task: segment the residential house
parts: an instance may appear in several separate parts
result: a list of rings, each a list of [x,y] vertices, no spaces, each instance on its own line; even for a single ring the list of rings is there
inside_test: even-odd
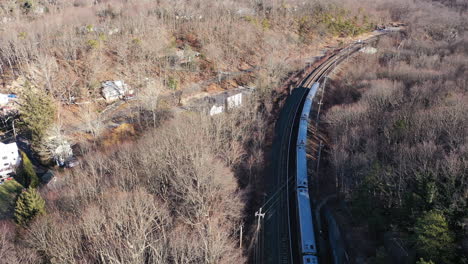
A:
[[[104,98],[105,98],[107,102],[111,102],[119,99],[123,99],[127,97],[128,96],[133,94],[133,90],[130,90],[127,84],[126,84],[122,81],[119,80],[115,81],[106,81],[102,83],[102,94]]]
[[[14,173],[16,169],[19,165],[21,160],[19,153],[18,148],[15,142],[7,144],[0,142],[0,178],[4,178],[8,177],[9,174]]]
[[[209,113],[210,115],[211,116],[219,114],[224,112],[224,105],[220,105],[214,104],[210,109]]]
[[[0,92],[0,106],[4,106],[8,104],[9,103],[9,99],[10,99],[8,95],[9,94],[1,94]]]
[[[225,91],[214,94],[205,93],[205,95],[197,98],[193,98],[186,103],[185,109],[207,113],[211,116],[217,115],[235,108],[241,107],[245,100],[245,98],[249,97],[255,88],[247,87],[240,87],[239,88]]]
[[[210,116],[212,116],[234,108],[242,106],[244,96],[249,95],[253,90],[249,88],[240,87],[240,88],[233,90],[226,91],[209,97],[212,103],[211,107],[209,111]]]
[[[242,101],[243,93],[241,92],[239,92],[228,96],[226,100],[227,100],[227,109],[230,109],[238,107],[242,105]]]
[[[4,94],[0,93],[0,116],[1,114],[6,115],[10,113],[11,112],[15,112],[13,111],[17,110],[17,105],[15,105],[15,103],[17,100],[17,96],[13,94]]]

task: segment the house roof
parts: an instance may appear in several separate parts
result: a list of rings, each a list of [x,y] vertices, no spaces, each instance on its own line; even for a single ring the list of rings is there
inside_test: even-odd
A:
[[[7,144],[0,142],[0,154],[4,154],[2,155],[8,154],[12,152],[18,152],[18,148],[16,142],[11,143]]]
[[[9,101],[9,96],[6,94],[0,94],[0,105],[4,105],[8,103]]]
[[[128,88],[126,84],[122,81],[105,81],[107,82],[103,82],[102,85],[103,91],[114,91],[123,92],[127,90]]]
[[[117,97],[125,95],[128,91],[128,86],[122,81],[119,80],[115,81],[106,81],[101,84],[102,86],[102,94],[106,99],[117,98]]]

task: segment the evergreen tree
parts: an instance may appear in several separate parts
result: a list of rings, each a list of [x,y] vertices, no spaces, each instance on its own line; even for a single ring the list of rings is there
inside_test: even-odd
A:
[[[454,255],[454,238],[449,229],[448,224],[443,214],[437,211],[430,211],[417,220],[414,231],[415,231],[415,244],[418,254],[425,259],[433,261],[436,263],[450,263]]]
[[[28,156],[23,152],[21,152],[22,160],[22,165],[19,174],[21,181],[21,182],[25,188],[35,188],[37,187],[39,183],[39,179]]]
[[[14,214],[16,223],[22,226],[26,226],[32,220],[37,216],[45,214],[45,202],[36,189],[32,188],[28,188],[21,193],[16,203],[15,210]]]
[[[25,88],[21,98],[20,115],[21,123],[24,128],[31,134],[33,144],[38,145],[42,140],[46,132],[54,122],[56,110],[53,99],[45,93],[39,91],[35,91],[27,85]]]
[[[428,261],[427,261],[422,258],[421,258],[415,263],[418,264],[435,264],[434,262],[430,260]]]

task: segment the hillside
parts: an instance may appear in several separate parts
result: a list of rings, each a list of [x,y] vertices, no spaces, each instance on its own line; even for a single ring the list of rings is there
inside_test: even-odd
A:
[[[253,214],[265,197],[265,183],[275,123],[285,99],[305,74],[334,50],[366,38],[389,26],[405,24],[404,30],[381,38],[376,44],[377,54],[355,56],[330,79],[323,120],[327,125],[323,135],[329,140],[325,154],[329,193],[339,196],[360,223],[342,223],[363,230],[372,249],[354,249],[368,263],[392,263],[392,253],[385,250],[383,236],[390,231],[398,233],[414,256],[435,263],[466,263],[467,187],[466,183],[467,159],[466,77],[467,37],[466,6],[455,1],[335,1],[264,0],[218,1],[160,0],[156,1],[86,0],[49,1],[43,0],[9,0],[0,2],[0,94],[11,95],[0,113],[0,140],[18,143],[24,163],[17,169],[15,179],[0,186],[3,194],[0,212],[0,263],[248,263],[251,256],[255,230]],[[440,241],[426,245],[433,219],[441,223]],[[73,155],[72,163],[61,162]],[[232,102],[224,97],[237,96]]]

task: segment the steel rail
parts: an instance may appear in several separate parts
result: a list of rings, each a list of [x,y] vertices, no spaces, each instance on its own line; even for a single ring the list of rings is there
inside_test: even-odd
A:
[[[363,43],[356,43],[333,54],[324,62],[318,67],[314,70],[303,80],[298,88],[307,88],[308,90],[312,89],[313,84],[320,81],[326,76],[335,68],[337,64],[341,63],[345,58],[350,56],[361,48]],[[305,100],[309,93],[305,93],[299,102],[300,102],[296,107],[295,116],[293,120],[294,125],[296,118],[301,118],[297,116],[299,109],[302,114]],[[291,146],[291,142],[293,141],[294,137],[292,133],[295,129],[290,129],[291,134],[289,135],[288,145]],[[305,256],[297,256],[302,260],[309,261],[314,260],[308,257],[301,259]],[[292,211],[288,206],[288,215],[292,213],[296,213],[297,209]],[[301,217],[297,216],[298,225],[300,225]],[[309,99],[313,101],[315,98],[315,93],[312,98]],[[290,242],[292,239],[291,232],[289,236]],[[312,210],[312,204],[310,200],[309,201],[310,206]],[[313,236],[316,236],[314,231],[312,229]],[[298,236],[303,237],[303,234],[298,234]],[[298,245],[300,249],[304,245]],[[301,255],[305,252],[299,251]],[[291,157],[286,160],[288,160],[288,165]],[[287,193],[288,197],[289,197],[289,192]],[[295,135],[297,139],[298,135]],[[296,159],[300,158],[296,156]],[[289,170],[287,175],[289,176]],[[298,168],[296,167],[296,172]],[[289,226],[289,231],[291,228]],[[294,190],[297,192],[298,190]],[[291,252],[293,252],[291,248]]]
[[[291,214],[297,211],[290,208],[290,196],[289,185],[291,164],[296,164],[289,161],[292,159],[291,155],[295,150],[291,151],[291,147],[296,145],[294,139],[298,136],[294,134],[296,121],[301,118],[298,115],[302,110],[305,99],[308,95],[307,90],[311,88],[312,84],[319,81],[335,68],[335,66],[346,58],[360,49],[362,45],[374,40],[379,36],[371,38],[365,42],[356,43],[343,49],[339,50],[333,54],[324,62],[307,75],[293,91],[283,107],[282,113],[277,122],[277,135],[282,135],[275,140],[280,140],[278,147],[279,152],[274,167],[276,168],[273,186],[277,187],[286,184],[285,193],[280,195],[277,209],[270,214],[272,224],[276,230],[274,236],[277,244],[271,246],[270,250],[279,250],[276,252],[268,252],[272,255],[277,256],[276,260],[270,257],[266,259],[268,263],[294,263],[291,228],[293,223],[291,223]],[[264,262],[265,256],[265,252],[261,252],[260,262]],[[283,224],[287,224],[287,229]],[[283,216],[285,212],[287,217]],[[269,217],[266,217],[267,222]]]

